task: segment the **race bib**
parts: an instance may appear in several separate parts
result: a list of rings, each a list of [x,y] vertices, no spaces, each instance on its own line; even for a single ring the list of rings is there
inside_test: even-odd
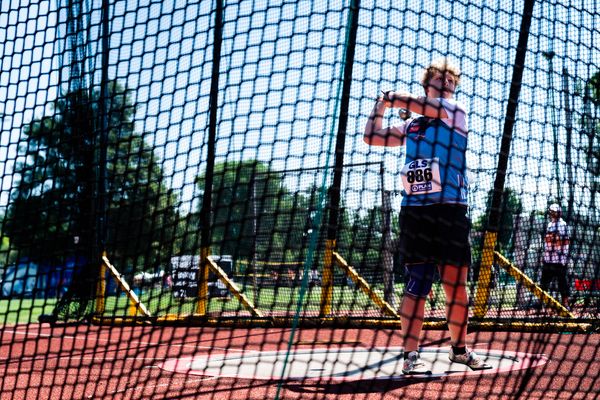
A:
[[[409,163],[405,164],[401,172],[401,176],[404,189],[407,195],[425,194],[441,192],[442,188],[440,177],[439,164],[439,158],[434,158],[432,159],[417,159]]]

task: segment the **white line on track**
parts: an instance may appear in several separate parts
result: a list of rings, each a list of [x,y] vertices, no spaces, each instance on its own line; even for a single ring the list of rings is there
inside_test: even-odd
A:
[[[259,350],[246,350],[242,348],[210,346],[206,346],[181,343],[180,344],[174,343],[160,343],[156,342],[134,341],[127,341],[128,347],[143,346],[166,346],[179,348],[202,349],[218,350],[221,351],[246,353],[259,352]],[[117,345],[122,344],[122,342],[112,342],[108,339],[102,339],[97,337],[92,339],[85,333],[73,336],[74,335],[55,336],[51,334],[42,333],[40,332],[36,333],[27,331],[11,330],[5,330],[0,333],[0,338],[5,334],[11,334],[35,337],[54,338],[63,340],[64,339],[70,339],[78,341],[84,341],[89,342],[94,339],[98,343],[111,343]]]
[[[131,391],[136,392],[136,391],[152,389],[154,390],[158,388],[172,386],[173,384],[172,382],[168,383],[153,385],[138,386],[115,391],[110,393],[110,395],[121,394]],[[218,379],[218,377],[208,377],[194,380],[186,380],[184,384],[192,383],[190,384],[209,381]]]

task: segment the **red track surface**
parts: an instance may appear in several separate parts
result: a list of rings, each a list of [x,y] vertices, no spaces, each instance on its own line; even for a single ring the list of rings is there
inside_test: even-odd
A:
[[[174,328],[166,327],[104,327],[92,326],[50,327],[46,325],[5,327],[0,331],[2,339],[0,346],[0,399],[194,399],[289,399],[545,399],[600,399],[600,334],[586,335],[478,332],[469,334],[470,347],[545,354],[550,360],[540,368],[472,377],[448,377],[426,380],[387,379],[363,381],[270,381],[207,377],[168,372],[156,366],[167,359],[217,352],[235,352],[243,350],[265,351],[287,348],[291,330],[287,329]],[[389,330],[302,329],[295,333],[297,347],[357,346],[365,348],[400,345],[398,334]],[[422,346],[448,346],[447,332],[426,330]]]

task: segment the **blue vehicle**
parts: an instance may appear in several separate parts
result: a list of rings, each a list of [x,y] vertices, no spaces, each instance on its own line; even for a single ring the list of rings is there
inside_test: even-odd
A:
[[[0,297],[5,298],[29,298],[40,297],[49,298],[62,296],[66,291],[72,280],[74,270],[78,267],[77,259],[73,257],[68,257],[64,262],[59,265],[40,264],[24,259],[20,260],[17,264],[7,266],[0,277]]]
[[[43,290],[43,283],[39,275],[39,268],[38,264],[24,260],[17,264],[7,266],[2,276],[0,287],[0,295],[4,298],[12,298],[16,297],[27,298],[35,297],[37,290]]]

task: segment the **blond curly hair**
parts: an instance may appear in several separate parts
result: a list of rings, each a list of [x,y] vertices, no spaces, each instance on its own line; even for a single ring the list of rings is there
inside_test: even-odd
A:
[[[440,73],[449,72],[455,79],[455,83],[457,87],[460,84],[461,74],[460,68],[450,60],[446,57],[445,57],[434,60],[428,67],[424,69],[421,80],[422,87],[427,87],[430,80],[436,73]]]

